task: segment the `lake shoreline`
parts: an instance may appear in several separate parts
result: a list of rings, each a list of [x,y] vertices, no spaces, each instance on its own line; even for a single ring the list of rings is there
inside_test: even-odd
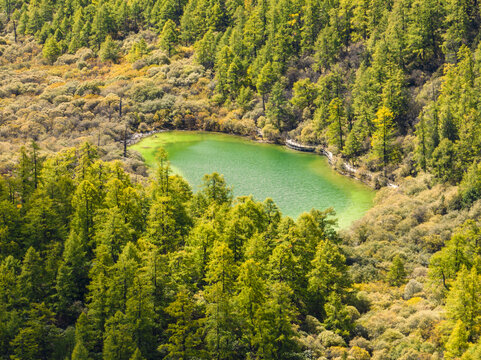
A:
[[[216,172],[224,175],[227,183],[234,189],[234,196],[251,196],[259,201],[268,198],[272,198],[284,214],[295,219],[301,214],[312,209],[321,209],[334,208],[338,216],[340,228],[346,228],[372,207],[375,194],[372,188],[350,177],[342,176],[330,166],[328,159],[313,152],[309,153],[296,151],[262,140],[253,142],[251,138],[218,132],[186,131],[167,131],[163,130],[156,133],[137,135],[133,141],[137,142],[129,149],[138,151],[149,168],[155,167],[157,150],[161,147],[167,151],[173,172],[183,177],[194,189],[198,189],[202,184],[200,180],[204,175]]]
[[[143,139],[160,133],[178,131],[184,132],[195,131],[193,132],[220,134],[236,136],[258,143],[263,143],[283,146],[294,151],[303,152],[308,152],[326,157],[331,168],[341,175],[354,179],[366,185],[377,191],[380,187],[373,183],[374,175],[373,173],[366,171],[361,172],[359,169],[351,165],[341,158],[337,157],[331,152],[319,145],[315,146],[305,145],[290,139],[282,138],[280,143],[267,140],[263,138],[259,128],[257,132],[257,136],[249,135],[241,135],[239,134],[215,131],[191,129],[160,129],[142,133],[134,133],[127,140],[127,144],[129,147],[139,142]],[[385,186],[393,188],[398,188],[398,185],[390,182],[387,182]]]

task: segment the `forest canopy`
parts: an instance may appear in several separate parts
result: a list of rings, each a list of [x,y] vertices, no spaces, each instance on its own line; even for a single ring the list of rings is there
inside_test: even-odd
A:
[[[480,266],[481,170],[480,160],[481,8],[475,0],[131,0],[0,0],[0,38],[0,359],[401,359],[479,359],[481,355],[481,270]],[[290,139],[333,154],[333,166],[380,189],[374,207],[347,231],[337,231],[334,214],[328,209],[314,210],[294,220],[283,216],[271,200],[259,202],[247,197],[235,198],[220,174],[206,174],[203,187],[195,193],[186,181],[170,172],[167,156],[160,154],[158,170],[149,173],[139,154],[127,148],[134,135],[169,129],[220,131],[280,143]]]

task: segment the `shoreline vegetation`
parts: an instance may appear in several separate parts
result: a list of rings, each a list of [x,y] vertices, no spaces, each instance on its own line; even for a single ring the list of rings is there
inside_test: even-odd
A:
[[[283,214],[296,219],[304,212],[312,209],[326,209],[332,207],[335,211],[341,229],[345,229],[351,224],[362,217],[373,204],[375,193],[371,188],[362,183],[338,173],[329,164],[326,158],[317,154],[295,151],[283,146],[266,142],[258,142],[242,137],[222,133],[187,131],[161,132],[146,138],[128,149],[140,152],[150,169],[149,173],[154,172],[157,166],[156,155],[165,151],[175,173],[184,177],[196,192],[203,175],[215,172],[221,173],[233,190],[234,196],[253,196],[255,200],[261,201],[271,197]]]
[[[374,174],[364,171],[360,173],[359,169],[353,166],[346,161],[337,157],[331,152],[320,146],[308,145],[302,144],[292,139],[284,138],[280,139],[276,142],[265,139],[262,135],[262,131],[257,128],[257,136],[242,135],[222,132],[199,130],[173,129],[163,129],[155,130],[143,133],[133,133],[127,140],[127,146],[132,146],[145,138],[159,133],[173,131],[183,131],[206,132],[218,133],[241,137],[255,142],[268,143],[283,146],[296,151],[314,153],[318,155],[325,156],[328,160],[329,165],[337,172],[342,175],[355,179],[376,190],[377,190],[381,187],[379,183],[373,183],[372,181]],[[387,180],[386,180],[385,186],[396,189],[400,186]]]

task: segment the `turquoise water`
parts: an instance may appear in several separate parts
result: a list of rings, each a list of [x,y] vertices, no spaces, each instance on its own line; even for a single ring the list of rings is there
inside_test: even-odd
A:
[[[197,132],[174,132],[160,133],[144,139],[130,148],[140,152],[148,165],[155,166],[155,154],[160,146],[168,152],[173,171],[181,175],[197,190],[203,175],[214,171],[223,174],[229,186],[233,187],[234,195],[252,195],[256,199],[261,201],[268,197],[272,198],[284,214],[296,218],[302,213],[313,208],[322,210],[331,207],[336,210],[340,228],[345,227],[361,217],[372,206],[374,191],[359,182],[339,174],[330,168],[326,158],[318,155],[298,152],[276,145],[253,142],[239,137],[224,134]]]

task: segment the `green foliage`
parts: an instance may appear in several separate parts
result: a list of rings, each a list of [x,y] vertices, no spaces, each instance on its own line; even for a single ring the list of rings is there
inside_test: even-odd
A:
[[[258,93],[262,96],[263,106],[265,106],[265,101],[266,96],[269,92],[275,80],[275,76],[273,68],[271,62],[267,62],[263,67],[257,79],[256,85]]]
[[[445,346],[446,346],[445,359],[455,359],[460,357],[466,350],[468,346],[468,335],[465,326],[461,320],[458,320]]]
[[[481,198],[481,168],[479,164],[472,164],[472,165],[465,174],[460,184],[460,194],[462,197],[463,201],[466,206],[470,206],[474,202],[480,198]]]
[[[393,123],[394,115],[392,111],[385,107],[381,107],[378,111],[374,120],[375,130],[372,137],[372,147],[374,156],[382,162],[384,169],[392,158],[393,154],[392,140],[393,136]]]
[[[178,41],[178,31],[176,25],[173,21],[168,19],[163,27],[162,32],[160,36],[160,44],[161,48],[167,51],[168,56],[172,56],[171,55]]]
[[[30,360],[37,359],[47,359],[54,349],[54,343],[59,334],[60,330],[54,325],[54,313],[43,303],[38,304],[32,304],[31,308],[28,312],[28,319],[12,341],[11,345],[13,349],[12,359],[26,359]]]
[[[77,342],[73,350],[71,357],[72,360],[86,360],[90,359],[89,356],[89,354],[82,342]]]
[[[471,341],[477,339],[481,333],[480,323],[481,315],[481,296],[479,292],[481,285],[481,277],[478,273],[476,267],[472,267],[470,272],[465,267],[459,271],[455,282],[447,295],[446,308],[450,319],[459,322],[453,331],[454,343],[464,339],[464,342]],[[457,346],[460,350],[464,348],[465,351],[465,346]]]
[[[46,60],[51,64],[56,61],[56,59],[60,56],[61,52],[61,50],[56,40],[52,35],[45,43],[43,50],[43,55]]]
[[[406,280],[406,276],[407,276],[405,269],[404,261],[401,256],[397,255],[396,255],[393,260],[388,273],[387,276],[387,281],[393,286],[399,286],[403,284]]]
[[[144,38],[141,38],[141,39],[133,44],[127,56],[127,58],[130,62],[134,62],[138,60],[149,53],[148,47],[146,42]]]
[[[341,100],[338,98],[334,98],[329,104],[329,116],[328,120],[329,124],[328,133],[332,144],[335,144],[341,152],[343,150],[345,143],[344,137],[345,131],[345,121],[343,111],[343,106]]]
[[[481,136],[479,97],[481,49],[479,45],[480,11],[477,2],[453,0],[371,1],[210,1],[200,0],[180,1],[22,2],[6,0],[1,3],[5,33],[17,25],[17,43],[7,32],[1,46],[7,75],[0,91],[3,133],[14,148],[27,136],[43,142],[59,137],[58,144],[75,142],[98,131],[98,144],[105,144],[99,153],[89,145],[42,160],[35,146],[21,151],[18,164],[3,166],[0,191],[0,358],[75,358],[234,358],[365,357],[369,350],[374,358],[436,358],[445,347],[445,358],[479,358],[479,226],[470,221],[452,236],[453,226],[479,217]],[[361,249],[342,249],[325,213],[302,214],[297,222],[282,219],[273,207],[245,200],[235,200],[220,174],[207,175],[202,189],[193,196],[188,184],[162,164],[150,188],[130,180],[121,167],[99,161],[98,156],[112,157],[123,134],[113,104],[103,95],[112,91],[124,100],[123,117],[134,132],[173,126],[240,132],[229,123],[256,122],[267,140],[282,141],[285,136],[338,150],[336,155],[360,166],[360,177],[382,169],[389,180],[404,184],[394,196],[386,189],[381,196],[393,201],[345,236],[345,244],[356,244]],[[407,259],[393,258],[387,279],[394,287],[404,284],[407,267],[422,284],[422,270],[432,252],[438,251],[430,260],[430,293],[402,303],[402,320],[380,300],[373,308],[383,313],[381,325],[367,314],[352,332],[354,318],[349,303],[367,310],[366,302],[357,299],[349,280],[347,264],[357,282],[379,279],[386,264],[401,247]],[[130,35],[142,31],[126,60],[159,65],[157,46],[169,54],[178,51],[171,65],[147,68],[148,83],[134,78],[132,88],[108,77],[109,64],[101,67],[105,83],[91,81],[99,67],[85,59],[97,52],[103,61],[120,61],[118,45],[132,44]],[[34,74],[38,50],[29,40],[43,44],[42,56],[52,65],[64,51],[72,54],[59,59],[66,84]],[[305,333],[307,316],[317,316],[327,329]],[[446,295],[446,324],[431,314],[433,303],[442,304]],[[421,170],[426,173],[416,179],[402,179]],[[152,45],[153,31],[161,34],[158,45]],[[74,325],[76,332],[75,346],[68,341]],[[348,346],[352,349],[323,349],[329,345]],[[140,168],[133,158],[126,160],[130,168]],[[385,328],[399,322],[399,331]],[[207,71],[191,63],[194,57]],[[395,296],[403,289],[390,289]]]
[[[159,350],[167,349],[169,358],[176,359],[182,359],[195,357],[203,355],[201,349],[202,341],[202,324],[201,319],[195,318],[199,316],[196,304],[193,302],[192,295],[188,293],[185,289],[180,289],[176,296],[176,300],[169,305],[165,310],[177,322],[169,324],[168,331],[170,336],[167,344],[161,345]]]
[[[270,358],[287,358],[301,355],[296,326],[302,323],[299,313],[316,314],[318,308],[325,309],[321,315],[331,330],[349,336],[353,320],[346,311],[349,300],[346,291],[350,285],[345,258],[337,244],[331,212],[312,211],[301,216],[297,223],[283,217],[271,199],[259,204],[250,197],[232,198],[232,192],[220,174],[205,175],[203,187],[194,196],[186,182],[172,173],[165,152],[159,153],[156,173],[149,186],[136,185],[117,162],[109,163],[98,160],[97,148],[87,144],[43,160],[36,180],[30,156],[24,149],[14,178],[19,181],[18,192],[23,194],[24,205],[28,210],[42,199],[50,202],[49,208],[67,208],[63,202],[70,202],[69,218],[64,219],[67,235],[44,238],[27,234],[11,238],[19,244],[4,248],[23,257],[22,263],[10,255],[2,259],[0,267],[0,310],[0,332],[1,354],[17,359],[71,358],[76,359],[153,359],[163,355],[173,359],[198,358],[233,358],[238,356]],[[33,224],[31,210],[17,214],[20,224]],[[0,197],[8,194],[0,181]],[[304,291],[309,282],[312,292]]]
[[[445,182],[455,182],[459,177],[459,170],[456,163],[456,155],[454,146],[452,141],[446,138],[440,142],[440,143],[433,152],[431,162],[431,166],[436,177],[440,179]]]
[[[114,42],[110,36],[107,36],[105,40],[100,47],[100,50],[99,55],[101,60],[104,61],[111,61],[115,63],[119,60],[120,56],[118,45]]]

